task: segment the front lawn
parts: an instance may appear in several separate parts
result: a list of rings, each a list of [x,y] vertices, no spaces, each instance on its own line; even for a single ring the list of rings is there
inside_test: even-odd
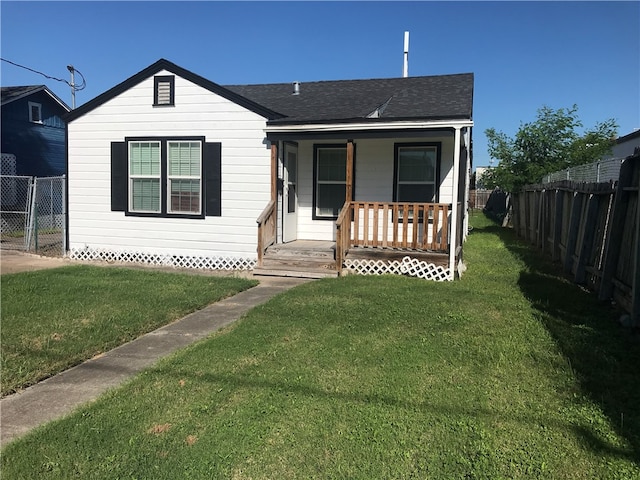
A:
[[[248,288],[257,282],[236,278],[209,277],[144,270],[77,265],[41,271],[4,275],[0,276],[2,301],[1,306],[2,323],[1,350],[2,383],[1,392],[3,396],[36,382],[133,339],[216,301]]]
[[[613,312],[597,303],[594,297],[568,282],[506,231],[477,216],[464,253],[469,269],[460,282],[438,283],[402,277],[352,276],[306,283],[252,310],[245,318],[209,339],[185,349],[64,420],[54,422],[7,446],[2,453],[2,471],[6,478],[290,479],[294,478],[397,479],[538,478],[543,479],[640,478],[640,441],[638,345],[612,322]]]

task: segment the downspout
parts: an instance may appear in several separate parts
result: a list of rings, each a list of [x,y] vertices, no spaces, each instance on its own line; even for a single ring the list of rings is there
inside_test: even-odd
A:
[[[450,276],[449,280],[453,281],[455,278],[455,263],[457,244],[457,234],[459,186],[460,151],[460,128],[456,127],[454,131],[454,151],[453,174],[453,187],[451,220],[449,242],[449,266]]]

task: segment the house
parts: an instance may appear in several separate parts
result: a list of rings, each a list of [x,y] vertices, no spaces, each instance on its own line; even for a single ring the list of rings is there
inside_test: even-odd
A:
[[[475,183],[475,190],[485,190],[486,188],[484,181],[484,175],[491,171],[491,167],[476,167],[475,172],[473,176],[474,180],[472,183]]]
[[[69,107],[44,85],[1,87],[1,133],[2,175],[15,175],[45,177],[62,175],[66,172],[65,124],[62,117],[70,111]]]
[[[449,281],[462,266],[462,243],[466,230],[471,148],[473,74],[279,84],[222,86],[162,59],[68,114],[68,178],[69,254],[71,258],[138,262],[196,268],[254,269],[254,273],[317,276],[355,271],[362,273],[401,273]]]
[[[636,130],[623,136],[617,138],[615,144],[612,148],[611,153],[602,159],[617,158],[622,159],[635,154],[640,148],[640,129]]]

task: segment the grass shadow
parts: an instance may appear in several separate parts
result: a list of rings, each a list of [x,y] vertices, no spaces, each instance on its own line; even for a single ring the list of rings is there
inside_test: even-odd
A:
[[[566,278],[560,266],[516,236],[513,230],[493,224],[478,229],[499,236],[507,249],[522,260],[527,267],[519,275],[518,285],[523,294],[530,302],[538,318],[550,333],[575,372],[584,393],[601,408],[618,434],[627,440],[633,449],[635,462],[640,462],[640,376],[637,369],[640,364],[640,339],[638,334],[622,328],[617,322],[620,313],[607,304],[599,302],[596,295]],[[583,436],[591,444],[593,433]]]

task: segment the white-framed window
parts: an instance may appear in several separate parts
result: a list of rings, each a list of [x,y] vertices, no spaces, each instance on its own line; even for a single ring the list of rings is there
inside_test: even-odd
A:
[[[202,140],[163,139],[161,140],[132,140],[128,141],[129,213],[180,215],[202,215],[202,166],[203,144]]]
[[[167,141],[168,149],[167,190],[169,194],[168,203],[168,213],[177,213],[200,214],[202,185],[201,178],[202,152],[202,141]]]
[[[347,150],[345,145],[314,145],[314,206],[313,219],[336,219],[345,202],[346,196],[346,172]]]
[[[42,107],[40,103],[28,102],[29,116],[29,121],[35,123],[42,123]]]
[[[158,141],[131,141],[129,144],[129,176],[130,180],[129,197],[129,211],[140,213],[161,213],[161,143]]]
[[[438,181],[440,154],[440,144],[395,144],[394,198],[395,202],[429,203],[438,202]]]

